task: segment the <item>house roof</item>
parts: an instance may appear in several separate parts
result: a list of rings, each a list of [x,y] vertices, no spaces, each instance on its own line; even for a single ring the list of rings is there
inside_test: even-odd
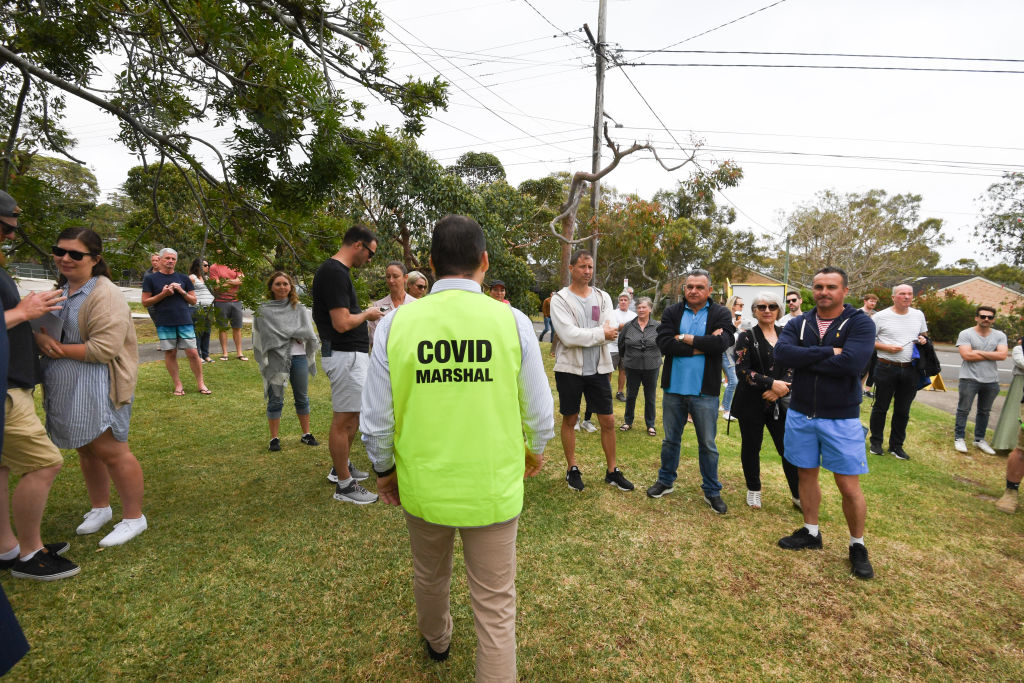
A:
[[[1020,296],[1024,295],[1011,287],[988,279],[981,276],[967,275],[938,275],[934,276],[925,276],[903,282],[911,285],[915,296],[927,290],[941,291],[945,289],[966,283],[973,280],[979,280],[997,288],[1011,292]]]

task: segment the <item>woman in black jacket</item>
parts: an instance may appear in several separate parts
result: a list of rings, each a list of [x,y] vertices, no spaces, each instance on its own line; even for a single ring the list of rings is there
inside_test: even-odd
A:
[[[648,434],[654,437],[657,433],[655,426],[655,409],[658,372],[661,365],[661,353],[657,343],[657,324],[651,320],[652,302],[648,297],[640,297],[636,302],[637,316],[623,327],[618,338],[619,357],[622,369],[626,372],[627,386],[624,424],[620,426],[620,431],[627,431],[632,428],[636,400],[642,383],[644,390],[645,404],[644,417]]]
[[[747,505],[753,508],[761,508],[760,452],[766,427],[781,457],[784,453],[784,432],[792,372],[792,368],[785,368],[774,362],[773,349],[783,328],[775,325],[781,309],[779,298],[770,292],[760,292],[754,298],[752,307],[757,325],[739,335],[735,349],[736,369],[739,381],[732,405],[731,415],[739,420],[741,436],[741,461],[747,488]],[[794,506],[800,507],[797,468],[782,457],[783,469],[788,482]]]

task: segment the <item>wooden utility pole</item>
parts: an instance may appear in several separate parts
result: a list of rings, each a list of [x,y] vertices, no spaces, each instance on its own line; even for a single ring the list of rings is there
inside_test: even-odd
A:
[[[605,53],[607,0],[599,0],[598,34],[596,41],[589,28],[585,23],[584,28],[595,52],[596,60],[596,87],[594,121],[592,144],[592,173],[597,174],[601,166],[601,161],[604,90],[606,60]],[[590,198],[595,230],[591,246],[595,263],[595,282],[596,275],[598,252],[598,238],[596,232],[596,228],[600,199],[600,179],[592,181]]]

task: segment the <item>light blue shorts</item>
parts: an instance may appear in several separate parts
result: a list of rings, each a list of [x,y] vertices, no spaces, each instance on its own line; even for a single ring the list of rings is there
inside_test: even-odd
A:
[[[785,459],[799,468],[810,469],[822,467],[836,474],[849,475],[859,475],[868,473],[863,426],[858,418],[838,419],[812,418],[791,408],[787,414],[784,439]]]
[[[166,326],[156,326],[159,342],[159,348],[164,351],[179,349],[196,349],[195,328],[191,323],[186,325]]]

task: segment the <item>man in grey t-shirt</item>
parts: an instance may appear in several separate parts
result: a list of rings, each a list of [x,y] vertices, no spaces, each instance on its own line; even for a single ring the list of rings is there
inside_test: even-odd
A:
[[[981,305],[976,310],[976,326],[960,331],[956,344],[963,360],[958,381],[959,400],[956,414],[954,447],[960,453],[968,452],[965,439],[967,418],[976,395],[978,400],[974,434],[974,446],[986,454],[996,453],[985,440],[990,411],[999,390],[997,361],[1006,360],[1008,349],[1007,337],[1002,331],[991,329],[996,312],[992,306]]]

